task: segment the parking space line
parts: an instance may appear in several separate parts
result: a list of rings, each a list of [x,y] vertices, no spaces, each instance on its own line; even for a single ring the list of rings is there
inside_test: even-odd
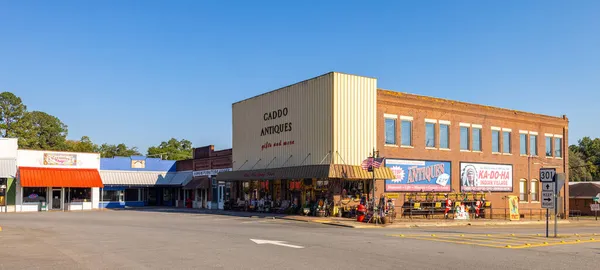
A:
[[[559,238],[546,238],[537,234],[533,235],[507,234],[458,234],[454,233],[450,234],[443,233],[441,234],[419,234],[413,235],[395,234],[387,236],[427,241],[441,242],[482,246],[486,247],[520,249],[524,248],[541,247],[561,245],[569,245],[587,243],[600,242],[600,234],[576,234],[564,235]]]

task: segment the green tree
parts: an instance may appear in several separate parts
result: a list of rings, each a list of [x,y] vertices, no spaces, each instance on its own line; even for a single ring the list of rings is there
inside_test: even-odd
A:
[[[75,152],[90,153],[95,153],[99,152],[99,146],[93,143],[89,137],[88,136],[84,136],[79,140],[67,140],[66,143],[66,149],[69,151]]]
[[[574,161],[580,162],[576,159],[580,157],[584,164],[578,166],[584,166],[586,171],[591,175],[591,180],[596,180],[600,179],[600,169],[598,165],[600,165],[600,138],[596,138],[584,137],[578,141],[578,145],[572,145],[569,147],[570,153],[575,153],[576,155]],[[582,175],[578,176],[583,177],[581,181],[585,181],[587,173]],[[569,156],[570,164],[572,159],[573,161],[573,157]],[[575,167],[573,166],[570,165],[570,167]]]
[[[571,147],[569,147],[569,181],[575,182],[584,181],[592,181],[592,175],[588,169],[588,164],[584,160],[582,154],[576,151]]]
[[[181,160],[188,159],[192,158],[192,152],[193,150],[191,142],[185,139],[179,140],[175,138],[171,138],[170,140],[161,142],[160,146],[153,146],[149,148],[148,147],[147,156],[152,157],[160,157],[165,160]]]
[[[34,111],[30,112],[26,112],[21,119],[14,124],[16,137],[19,138],[19,147],[24,149],[45,150],[67,150],[66,145],[66,138],[68,131],[67,126],[56,117],[40,111]]]
[[[2,92],[0,95],[0,137],[16,137],[17,135],[15,131],[15,125],[24,115],[26,111],[26,106],[22,102],[21,98],[17,96],[10,92]]]
[[[136,147],[128,147],[124,144],[123,143],[116,145],[104,143],[105,144],[100,145],[98,149],[98,153],[99,151],[101,155],[101,157],[107,158],[111,158],[117,156],[129,157],[130,156],[137,156],[141,155],[137,149]]]

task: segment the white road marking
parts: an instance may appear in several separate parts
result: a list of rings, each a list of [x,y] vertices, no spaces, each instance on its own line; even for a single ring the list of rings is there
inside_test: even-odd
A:
[[[304,248],[303,246],[292,245],[290,244],[284,244],[287,242],[283,241],[269,240],[253,239],[249,239],[255,243],[260,245],[265,244],[270,244],[274,245],[287,247],[299,249]]]

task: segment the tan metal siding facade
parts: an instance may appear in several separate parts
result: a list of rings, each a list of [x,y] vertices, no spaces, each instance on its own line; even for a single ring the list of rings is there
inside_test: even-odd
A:
[[[334,134],[333,138],[334,144],[334,163],[339,164],[358,165],[371,153],[376,144],[377,124],[376,120],[377,106],[377,79],[339,73],[334,73]]]
[[[332,150],[333,139],[333,72],[295,84],[236,103],[232,105],[233,139],[233,170],[244,170],[283,167],[324,163],[329,163],[328,152]],[[261,136],[261,131],[267,127],[291,122],[291,131],[283,132]],[[275,110],[287,108],[289,114],[273,120],[264,120],[264,114]],[[295,142],[291,145],[275,146],[278,141],[282,143],[291,141]],[[261,149],[266,143],[270,143],[272,147]]]

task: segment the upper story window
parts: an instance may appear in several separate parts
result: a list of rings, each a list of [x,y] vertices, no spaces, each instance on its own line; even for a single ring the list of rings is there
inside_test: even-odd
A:
[[[470,150],[470,140],[469,127],[467,126],[460,126],[460,149],[463,150]]]
[[[401,122],[401,145],[404,146],[412,146],[412,118],[404,117]]]
[[[426,127],[425,146],[430,148],[434,148],[435,146],[435,123],[431,122],[427,122],[425,123]]]
[[[481,126],[473,125],[472,126],[472,140],[473,138],[472,147],[472,151],[482,151],[482,133]]]
[[[537,142],[537,133],[530,132],[529,136],[529,140],[530,152],[529,154],[533,156],[537,156],[538,155]]]
[[[385,144],[388,145],[396,145],[396,119],[386,117],[385,120]]]
[[[508,154],[512,153],[511,152],[511,131],[507,130],[503,130],[503,153]]]
[[[520,142],[520,154],[523,155],[527,155],[527,145],[528,147],[527,140],[527,134],[525,133],[521,133],[519,134]]]
[[[554,138],[555,142],[554,146],[555,154],[554,156],[558,158],[562,158],[562,137],[556,137]]]
[[[450,123],[448,122],[444,122],[440,121],[439,128],[440,146],[438,146],[442,149],[448,149],[450,148],[449,143],[449,139]]]
[[[492,152],[495,153],[500,153],[500,131],[498,127],[498,129],[494,129],[493,127],[492,134]]]
[[[546,145],[546,157],[552,157],[553,155],[553,149],[552,145],[553,141],[553,137],[551,136],[546,135],[545,139]]]

